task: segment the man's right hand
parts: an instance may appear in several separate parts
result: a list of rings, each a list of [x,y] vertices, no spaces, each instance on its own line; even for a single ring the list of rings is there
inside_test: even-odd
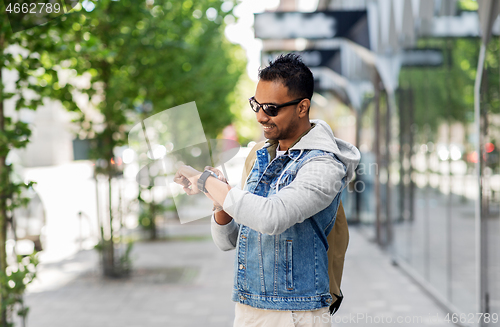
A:
[[[213,171],[215,173],[216,173],[219,179],[220,180],[226,183],[228,183],[226,178],[221,171],[213,167],[209,166],[205,166],[205,168],[203,169]]]

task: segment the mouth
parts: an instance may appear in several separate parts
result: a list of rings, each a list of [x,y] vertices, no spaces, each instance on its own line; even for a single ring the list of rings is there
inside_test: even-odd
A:
[[[272,126],[263,126],[264,131],[269,131],[274,128],[274,125],[270,125]]]

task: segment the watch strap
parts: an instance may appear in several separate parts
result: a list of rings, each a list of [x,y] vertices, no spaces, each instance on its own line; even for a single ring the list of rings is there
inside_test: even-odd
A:
[[[206,181],[208,178],[208,177],[212,176],[216,178],[218,178],[218,176],[213,172],[209,170],[205,170],[201,175],[197,182],[197,185],[198,189],[205,193],[207,193],[207,191],[205,187]]]

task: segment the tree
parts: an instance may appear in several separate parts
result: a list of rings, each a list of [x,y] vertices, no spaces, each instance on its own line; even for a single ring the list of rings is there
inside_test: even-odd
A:
[[[125,143],[129,123],[141,115],[154,113],[173,106],[194,100],[200,104],[199,109],[205,130],[210,138],[217,135],[223,127],[231,122],[233,107],[229,99],[244,67],[244,54],[240,48],[228,43],[223,36],[224,18],[231,18],[232,3],[216,1],[182,2],[164,0],[159,2],[131,0],[115,1],[106,0],[94,3],[86,0],[87,13],[78,4],[75,10],[43,25],[15,33],[10,28],[3,3],[0,2],[0,214],[0,270],[5,278],[7,265],[5,244],[7,227],[12,209],[23,201],[19,197],[22,188],[31,186],[13,182],[10,178],[12,167],[7,161],[7,155],[13,148],[22,148],[29,142],[30,126],[6,113],[5,105],[10,100],[16,110],[35,109],[42,104],[44,96],[59,100],[67,109],[76,113],[82,136],[94,140],[91,156],[98,164],[96,172],[107,176],[111,192],[111,181],[120,173],[112,150]],[[110,254],[105,274],[112,276],[119,274],[115,263],[124,260],[114,260],[114,237],[99,245]],[[7,282],[2,284],[1,303],[1,319],[3,327],[8,324],[8,294]],[[7,89],[2,80],[3,69],[17,71],[13,90]],[[77,105],[76,97],[78,93],[86,95],[91,105],[83,109]],[[109,228],[112,233],[113,204],[109,203]],[[97,119],[91,117],[94,112],[100,113]],[[14,274],[10,279],[19,278],[19,274]],[[25,290],[19,287],[16,292]],[[35,261],[35,257],[26,266]]]
[[[480,38],[459,38],[457,39],[424,39],[419,41],[419,47],[442,48],[444,56],[444,62],[442,66],[434,68],[406,68],[401,71],[400,78],[400,85],[404,88],[412,88],[414,92],[415,122],[424,140],[430,141],[440,125],[444,123],[450,124],[459,123],[463,125],[467,134],[469,124],[474,121],[474,86],[479,52]],[[488,45],[483,76],[481,95],[483,104],[481,112],[482,126],[482,133],[489,134],[490,140],[496,142],[499,134],[499,127],[494,125],[494,121],[489,120],[489,115],[500,113],[500,99],[498,71],[499,59],[497,54],[500,41],[494,37]],[[464,144],[467,152],[474,150],[472,144]],[[429,128],[432,133],[426,133]]]
[[[65,82],[61,79],[52,86],[57,92],[66,87],[65,92],[60,92],[60,98],[64,106],[78,115],[76,121],[81,128],[81,136],[92,139],[91,158],[96,161],[96,173],[107,177],[109,195],[107,220],[102,219],[100,248],[103,252],[105,276],[120,276],[122,272],[114,253],[114,219],[117,210],[112,195],[113,181],[120,173],[119,160],[115,158],[114,149],[126,143],[128,127],[146,116],[186,102],[196,101],[207,136],[214,138],[232,119],[230,96],[244,68],[244,55],[241,49],[224,39],[224,19],[231,16],[231,2],[211,1],[184,1],[122,0],[118,1],[104,0],[98,2],[84,1],[85,10],[79,5],[70,13],[47,24],[51,26],[47,36],[57,45],[58,51],[47,59],[54,65],[59,64],[67,72],[72,72],[84,82],[84,87],[69,86],[69,79]],[[77,93],[84,94],[90,105],[86,108],[77,107],[75,97]]]
[[[16,273],[7,273],[7,263],[6,242],[8,225],[12,222],[12,210],[21,205],[25,205],[27,200],[22,198],[21,193],[23,189],[31,187],[34,183],[17,182],[11,179],[13,167],[7,160],[10,150],[24,148],[29,141],[32,126],[16,118],[16,112],[20,110],[36,110],[42,103],[45,96],[59,96],[68,90],[64,88],[57,91],[45,87],[48,81],[57,80],[57,72],[45,59],[51,51],[54,51],[54,45],[46,38],[48,28],[44,26],[30,30],[13,33],[7,17],[4,2],[0,2],[0,284],[1,288],[0,297],[0,320],[2,326],[11,326],[12,311],[17,302],[22,305],[22,296],[26,285],[34,278],[35,274],[32,267],[36,266],[37,260],[34,254],[27,260],[18,261]],[[14,72],[15,80],[10,84],[6,84],[5,72]],[[27,312],[27,308],[23,308],[17,313],[25,318]],[[13,112],[8,112],[8,108],[13,108]]]

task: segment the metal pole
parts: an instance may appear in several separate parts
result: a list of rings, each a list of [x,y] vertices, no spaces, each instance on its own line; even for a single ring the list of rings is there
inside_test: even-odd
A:
[[[353,109],[354,114],[355,112],[356,118],[356,126],[355,145],[359,150],[361,142],[361,135],[362,119],[363,115],[373,99],[371,98],[365,98],[359,110]],[[357,192],[356,186],[358,181],[362,181],[359,172],[361,168],[359,164],[356,168],[356,178],[354,182],[355,206],[355,211],[356,213],[351,222],[355,224],[360,222],[361,210],[362,196],[361,192]]]
[[[381,161],[380,150],[380,85],[380,77],[376,73],[374,85],[375,93],[375,138],[374,143],[376,162],[375,184],[376,220],[376,240],[378,245],[382,245],[381,234],[381,212],[380,185],[380,181],[379,174]]]
[[[403,229],[407,234],[400,238],[405,240],[404,246],[406,246],[404,254],[404,258],[410,263],[411,243],[411,232],[408,214],[409,210],[407,208],[407,194],[408,196],[406,181],[407,171],[405,161],[406,163],[407,152],[405,149],[408,144],[408,133],[409,129],[407,125],[409,108],[408,102],[409,96],[409,89],[400,88],[398,91],[399,95],[399,105],[397,110],[399,111],[399,159],[400,169],[399,173],[400,175],[398,188],[399,198],[399,220],[405,228]]]
[[[424,224],[424,275],[426,280],[429,281],[430,279],[430,257],[431,249],[430,236],[431,230],[430,226],[431,218],[430,219],[431,214],[429,202],[430,182],[430,153],[428,148],[425,155],[426,159],[426,182],[425,191],[423,195],[424,199],[424,218],[423,216]],[[425,107],[432,110],[428,100],[430,95],[429,92],[429,87],[427,83],[423,88],[424,97],[424,101]],[[426,130],[424,130],[424,134],[428,136],[426,137],[427,144],[432,139],[428,137],[433,134],[431,134],[430,127],[426,124]],[[426,78],[429,78],[428,69],[424,70]]]
[[[386,195],[386,245],[391,246],[393,237],[392,228],[391,205],[392,205],[391,192],[390,177],[391,155],[391,147],[390,147],[392,135],[391,130],[392,106],[395,105],[394,91],[390,90],[386,92],[386,168],[387,172]]]
[[[409,219],[413,224],[415,209],[414,211],[415,193],[415,184],[413,180],[413,166],[412,159],[414,152],[414,135],[415,131],[414,118],[414,97],[413,88],[414,87],[410,86],[408,96],[409,94],[409,103],[408,124],[409,136],[408,140],[409,146],[409,152],[408,157],[410,162],[408,171],[409,181]]]
[[[406,128],[405,121],[405,116],[406,108],[404,100],[406,100],[406,90],[402,88],[398,90],[399,98],[399,104],[398,108],[399,116],[399,165],[400,167],[399,172],[400,176],[399,180],[398,189],[399,196],[398,201],[399,210],[398,219],[400,221],[405,221],[405,187],[404,183],[405,175],[405,170],[404,159],[405,157],[404,146],[406,142],[405,134]]]
[[[82,245],[83,236],[82,225],[82,211],[80,211],[78,212],[79,222],[79,236],[80,234],[79,243],[79,250],[82,250],[83,246]]]
[[[447,76],[446,80],[447,106],[446,104],[448,120],[447,124],[448,126],[447,144],[449,153],[447,162],[448,164],[448,184],[447,205],[445,221],[446,223],[446,286],[447,297],[450,302],[452,302],[452,201],[453,177],[451,169],[452,169],[451,149],[452,127],[450,110],[451,112],[451,87],[450,82],[451,82],[452,56],[452,52],[451,41],[447,38],[445,50],[447,55]]]
[[[356,188],[357,181],[361,180],[360,179],[359,172],[360,169],[359,164],[356,168],[356,178],[354,182],[355,209],[355,215],[353,223],[360,223],[361,205],[361,192],[358,192]],[[355,146],[359,149],[360,147],[361,121],[362,117],[365,106],[364,107],[365,102],[359,111],[355,109],[353,110],[356,116]]]
[[[477,188],[478,196],[475,205],[475,231],[476,253],[476,283],[477,305],[477,312],[486,313],[485,293],[486,293],[484,282],[485,282],[487,271],[483,267],[483,246],[482,241],[484,233],[483,227],[482,212],[482,174],[481,170],[482,160],[481,135],[480,104],[480,93],[482,76],[486,51],[486,45],[482,42],[481,44],[476,75],[474,91],[474,107],[476,134],[476,144],[475,144],[477,156],[476,167],[476,175],[478,183]],[[479,326],[486,326],[482,319]]]

